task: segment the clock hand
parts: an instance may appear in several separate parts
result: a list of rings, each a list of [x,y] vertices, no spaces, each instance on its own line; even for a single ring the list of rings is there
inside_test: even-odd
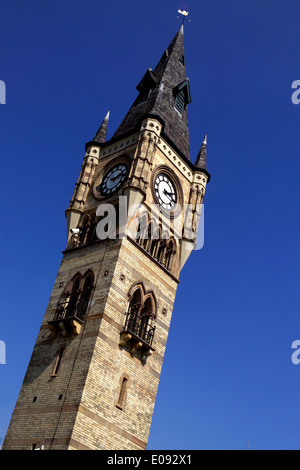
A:
[[[117,179],[121,176],[121,173],[120,173],[118,174],[117,175],[117,176],[111,178],[111,181],[115,181]]]
[[[175,193],[171,193],[167,191],[164,189],[164,194],[166,194],[169,198],[170,196],[170,198],[174,203],[175,201],[172,196],[175,196]]]

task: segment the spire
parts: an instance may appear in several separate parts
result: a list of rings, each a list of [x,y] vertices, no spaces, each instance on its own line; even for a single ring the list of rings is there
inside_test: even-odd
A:
[[[163,133],[169,139],[176,149],[190,159],[189,148],[188,115],[187,117],[187,104],[191,102],[189,81],[186,75],[185,68],[184,45],[184,30],[183,23],[168,47],[163,54],[153,71],[149,68],[137,86],[139,94],[112,138],[118,138],[127,133],[139,128],[140,122],[148,116],[154,116],[160,119],[163,123]]]
[[[204,139],[202,143],[201,147],[196,160],[195,165],[196,168],[201,169],[207,170],[207,134],[205,134]]]
[[[110,114],[110,110],[109,110],[106,115],[102,122],[100,127],[97,132],[93,140],[93,141],[101,143],[104,143],[106,140],[107,131],[108,127],[108,123]]]

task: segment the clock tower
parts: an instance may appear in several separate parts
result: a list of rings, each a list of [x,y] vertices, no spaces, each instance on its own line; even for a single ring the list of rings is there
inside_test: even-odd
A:
[[[184,34],[182,25],[154,69],[148,69],[137,86],[137,97],[111,139],[106,139],[109,118],[107,114],[94,138],[86,144],[84,160],[67,213],[67,243],[48,305],[3,445],[3,449],[88,450],[141,450],[146,448],[180,272],[195,246],[199,218],[206,187],[210,177],[206,167],[206,136],[193,165],[190,158],[187,107],[191,101],[190,84],[185,71]]]

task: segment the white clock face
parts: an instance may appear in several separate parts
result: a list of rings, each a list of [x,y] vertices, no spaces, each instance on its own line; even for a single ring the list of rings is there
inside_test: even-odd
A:
[[[159,173],[155,179],[154,184],[154,191],[160,206],[167,210],[173,210],[176,205],[177,201],[177,197],[175,187],[171,179],[165,173]]]
[[[109,170],[104,177],[100,185],[97,186],[96,189],[100,194],[105,196],[109,195],[113,193],[121,187],[125,181],[127,176],[127,165],[124,163],[119,163]]]

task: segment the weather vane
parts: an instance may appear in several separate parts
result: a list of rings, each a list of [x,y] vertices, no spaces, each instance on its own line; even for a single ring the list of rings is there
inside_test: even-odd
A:
[[[182,16],[177,16],[177,18],[182,18],[182,24],[183,24],[185,20],[186,20],[189,13],[190,12],[188,12],[184,10],[178,10],[178,14],[179,13],[184,16],[180,17]],[[191,21],[189,20],[188,20],[189,22]]]

